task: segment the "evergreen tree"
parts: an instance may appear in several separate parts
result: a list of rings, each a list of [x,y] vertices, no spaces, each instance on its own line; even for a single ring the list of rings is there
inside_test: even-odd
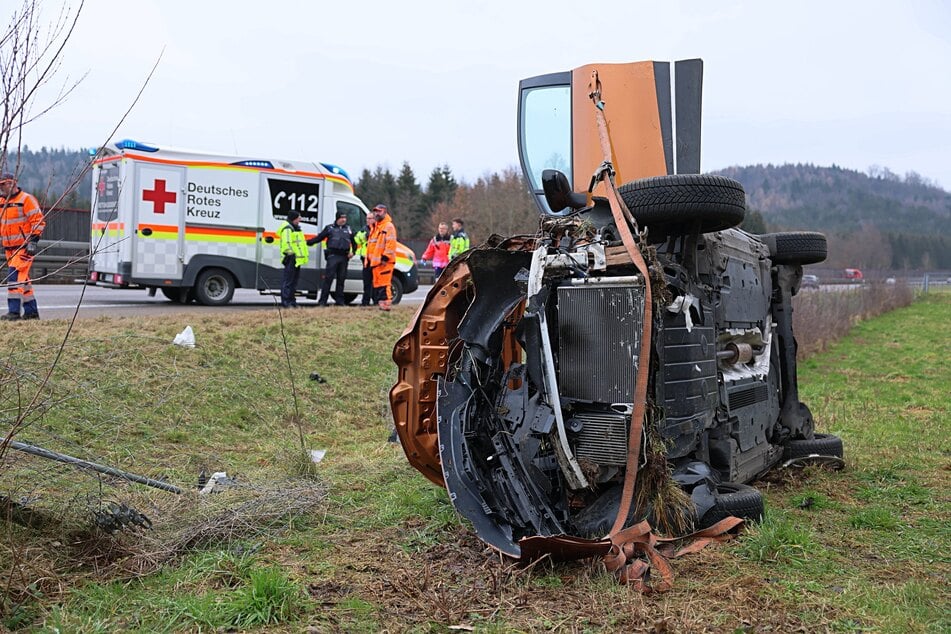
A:
[[[409,163],[404,161],[399,175],[396,180],[396,198],[394,208],[394,220],[397,224],[399,235],[408,238],[421,238],[428,233],[427,224],[427,213],[422,190]]]
[[[444,165],[434,169],[430,175],[426,191],[426,202],[427,206],[431,212],[436,205],[440,203],[450,203],[458,188],[457,184],[448,165]]]

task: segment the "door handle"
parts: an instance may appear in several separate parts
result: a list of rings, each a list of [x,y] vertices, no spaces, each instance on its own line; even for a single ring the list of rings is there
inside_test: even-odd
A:
[[[140,233],[144,236],[150,236],[153,232],[151,228],[147,227],[140,229]]]

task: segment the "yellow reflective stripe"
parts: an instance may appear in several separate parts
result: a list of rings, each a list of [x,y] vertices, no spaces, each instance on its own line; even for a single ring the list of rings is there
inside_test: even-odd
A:
[[[255,243],[257,239],[255,235],[245,236],[241,236],[217,234],[196,234],[186,233],[185,237],[187,241],[218,242],[230,243],[249,244]]]

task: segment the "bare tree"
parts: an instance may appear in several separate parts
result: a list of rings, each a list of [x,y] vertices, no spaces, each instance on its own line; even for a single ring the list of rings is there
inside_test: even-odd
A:
[[[12,15],[8,24],[0,37],[0,89],[3,93],[4,101],[0,117],[0,171],[17,172],[24,127],[60,104],[72,92],[83,78],[72,80],[66,77],[56,86],[64,50],[75,28],[83,6],[81,1],[74,11],[69,5],[60,6],[58,15],[50,22],[44,22],[41,11],[41,3],[37,0],[23,0],[22,4]],[[51,99],[40,102],[37,97],[48,87],[54,87],[55,91]]]

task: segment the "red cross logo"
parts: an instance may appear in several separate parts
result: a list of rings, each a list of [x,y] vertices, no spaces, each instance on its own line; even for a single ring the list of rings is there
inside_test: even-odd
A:
[[[167,203],[172,204],[176,202],[177,198],[177,194],[173,191],[166,191],[166,180],[162,179],[154,179],[153,190],[143,190],[142,195],[143,201],[153,202],[153,213],[158,214],[165,214],[165,206]]]

